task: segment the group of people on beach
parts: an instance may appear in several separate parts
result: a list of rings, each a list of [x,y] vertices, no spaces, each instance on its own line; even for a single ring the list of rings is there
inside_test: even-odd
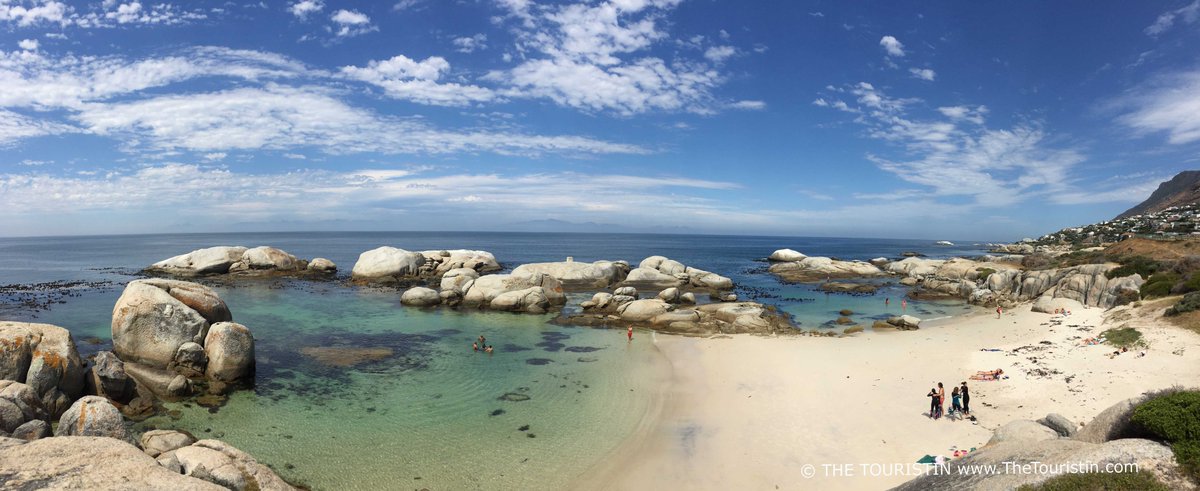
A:
[[[494,351],[492,346],[486,344],[486,338],[482,335],[480,335],[477,340],[477,341],[473,343],[473,351],[476,352],[483,351],[490,354]]]
[[[969,402],[970,404],[970,395],[968,386],[966,381],[962,381],[960,386],[953,387],[951,394],[951,405],[949,416],[970,417]],[[938,382],[937,387],[932,389],[927,395],[931,400],[929,415],[931,419],[939,419],[945,415],[945,392],[943,383]]]

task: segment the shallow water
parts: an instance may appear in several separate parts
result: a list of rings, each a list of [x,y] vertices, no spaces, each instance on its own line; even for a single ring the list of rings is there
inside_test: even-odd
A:
[[[250,327],[256,339],[256,388],[236,393],[216,412],[192,403],[167,404],[173,415],[155,416],[138,427],[184,428],[199,437],[220,438],[250,453],[289,480],[319,489],[413,488],[452,489],[561,489],[617,447],[633,432],[652,401],[653,371],[663,363],[648,333],[638,333],[630,344],[622,331],[546,325],[551,316],[401,308],[396,291],[346,286],[342,281],[269,280],[215,286],[237,321]],[[0,319],[46,322],[70,328],[84,357],[111,347],[109,315],[121,290],[142,266],[169,256],[212,245],[275,245],[303,257],[328,256],[347,272],[360,252],[386,244],[410,249],[475,248],[490,250],[507,266],[536,261],[614,259],[638,260],[657,253],[734,278],[741,296],[780,306],[806,328],[819,328],[850,308],[854,322],[869,326],[873,319],[901,313],[902,289],[892,284],[869,296],[828,295],[805,285],[784,285],[765,272],[764,257],[776,248],[789,247],[811,254],[863,260],[917,249],[933,256],[979,252],[935,247],[928,242],[782,238],[549,234],[426,234],[260,234],[66,238],[0,239],[0,284],[71,280],[110,282],[69,291],[42,308],[24,308],[0,296]],[[911,301],[904,312],[926,319],[960,313],[964,306]],[[482,333],[497,350],[493,355],[471,352],[471,343]]]

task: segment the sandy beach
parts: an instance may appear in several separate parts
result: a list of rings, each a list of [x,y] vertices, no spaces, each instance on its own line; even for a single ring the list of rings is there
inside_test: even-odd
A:
[[[1086,308],[1063,317],[1033,312],[1027,304],[997,317],[993,311],[950,318],[917,331],[864,333],[847,338],[726,336],[695,338],[660,335],[651,337],[670,363],[672,372],[665,382],[661,410],[609,460],[585,476],[580,487],[600,489],[886,489],[911,479],[906,472],[888,471],[896,464],[911,464],[926,454],[951,455],[953,450],[984,446],[994,429],[1014,419],[1038,419],[1054,411],[1080,424],[1122,399],[1200,378],[1200,335],[1168,325],[1144,310]],[[972,392],[971,411],[979,420],[929,420],[927,392],[938,382],[946,383],[946,390],[966,379]],[[1126,322],[1142,331],[1149,346],[1142,357],[1136,350],[1111,358],[1112,346],[1083,346],[1082,340]],[[968,380],[976,371],[1002,368],[1010,378],[993,382]]]

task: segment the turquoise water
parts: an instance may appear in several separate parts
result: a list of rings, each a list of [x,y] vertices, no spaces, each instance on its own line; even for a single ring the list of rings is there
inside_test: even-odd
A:
[[[660,401],[652,391],[665,362],[655,350],[651,333],[638,332],[630,344],[622,331],[547,325],[550,316],[403,308],[395,291],[352,287],[341,281],[273,280],[214,286],[239,322],[249,326],[256,339],[257,380],[253,390],[237,392],[216,412],[192,403],[167,404],[170,412],[143,422],[139,427],[181,428],[201,437],[219,438],[245,450],[289,480],[318,489],[563,489],[621,445]],[[893,284],[870,296],[826,295],[807,285],[783,285],[765,271],[765,255],[787,246],[811,254],[863,260],[917,249],[934,257],[978,253],[974,250],[937,248],[928,242],[845,239],[551,234],[365,233],[361,234],[262,234],[0,239],[0,284],[72,280],[100,282],[34,297],[51,303],[31,308],[0,292],[0,319],[47,322],[71,329],[84,357],[110,347],[110,310],[126,282],[137,277],[136,270],[159,259],[213,244],[275,245],[303,257],[328,256],[347,272],[359,252],[387,244],[410,249],[473,248],[491,250],[505,266],[575,256],[577,260],[624,259],[634,262],[657,253],[733,278],[740,296],[779,306],[806,329],[843,329],[824,326],[850,308],[854,322],[869,326],[873,319],[899,314],[904,290]],[[381,357],[343,366],[330,365],[305,354],[313,348],[372,349]],[[964,312],[965,306],[911,301],[904,312],[928,319]],[[471,352],[471,343],[482,333],[497,350],[493,355]]]

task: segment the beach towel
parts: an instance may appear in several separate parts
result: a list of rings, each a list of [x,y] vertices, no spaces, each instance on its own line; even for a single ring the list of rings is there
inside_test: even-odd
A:
[[[915,463],[922,464],[934,464],[936,461],[936,457],[927,454]]]

